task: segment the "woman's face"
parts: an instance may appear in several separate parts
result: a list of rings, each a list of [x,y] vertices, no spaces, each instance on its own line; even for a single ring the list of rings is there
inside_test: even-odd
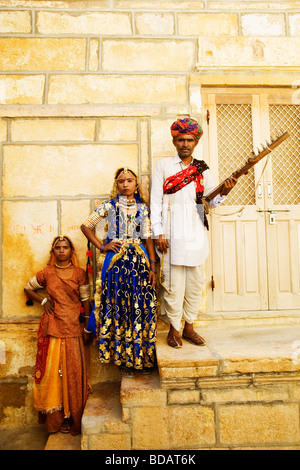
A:
[[[117,181],[118,192],[123,196],[127,196],[127,198],[132,199],[134,198],[134,194],[137,187],[136,179],[131,172],[127,172],[125,173],[121,173],[118,178]]]
[[[59,240],[55,245],[53,249],[53,253],[54,253],[56,260],[56,261],[61,263],[65,261],[69,261],[72,255],[72,250],[69,244],[64,240]]]

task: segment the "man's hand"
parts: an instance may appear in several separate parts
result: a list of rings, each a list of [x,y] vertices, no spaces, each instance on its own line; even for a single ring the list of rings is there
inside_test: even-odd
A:
[[[233,188],[236,184],[237,183],[237,179],[233,177],[229,177],[224,183],[223,189],[222,190],[220,194],[222,196],[227,195]]]
[[[159,235],[159,238],[155,240],[155,244],[158,250],[162,253],[166,253],[169,246],[168,240],[165,239],[164,235]]]

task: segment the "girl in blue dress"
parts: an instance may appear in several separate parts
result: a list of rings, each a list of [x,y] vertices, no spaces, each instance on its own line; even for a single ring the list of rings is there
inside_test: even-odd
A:
[[[92,331],[98,339],[99,357],[101,363],[108,363],[112,361],[119,366],[122,375],[128,377],[134,376],[134,370],[140,370],[144,373],[151,373],[155,360],[156,324],[157,305],[155,285],[156,284],[155,253],[154,244],[151,236],[149,210],[142,197],[137,176],[133,170],[126,168],[120,168],[115,172],[114,186],[110,200],[104,201],[88,218],[80,228],[90,242],[100,251],[93,309],[89,321],[88,329]],[[106,239],[105,245],[101,242],[93,231],[101,221],[105,223]]]

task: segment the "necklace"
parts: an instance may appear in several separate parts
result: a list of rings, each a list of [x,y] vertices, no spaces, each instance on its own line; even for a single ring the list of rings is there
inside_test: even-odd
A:
[[[72,263],[70,261],[69,264],[67,266],[63,266],[57,265],[55,262],[55,266],[60,269],[65,269],[69,267]]]

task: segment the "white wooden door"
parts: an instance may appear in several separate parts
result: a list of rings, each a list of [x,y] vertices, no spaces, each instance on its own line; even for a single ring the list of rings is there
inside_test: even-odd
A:
[[[219,209],[213,211],[210,220],[210,239],[211,243],[210,268],[214,286],[213,290],[207,289],[207,303],[210,311],[260,311],[264,310],[300,308],[299,295],[299,244],[300,236],[299,213],[299,171],[295,170],[287,188],[286,177],[281,178],[281,184],[287,194],[286,205],[281,198],[282,191],[279,187],[278,176],[288,172],[288,165],[294,168],[299,146],[300,131],[298,126],[299,134],[291,148],[291,141],[285,149],[278,147],[275,155],[261,161],[247,175],[240,178],[238,184]],[[209,113],[209,123],[205,125],[206,137],[205,148],[211,170],[217,182],[222,181],[234,171],[244,165],[253,150],[272,135],[279,133],[279,129],[294,131],[295,119],[288,121],[289,109],[282,110],[285,117],[278,122],[278,106],[286,106],[281,104],[271,105],[272,97],[262,92],[246,92],[222,90],[218,93],[206,93],[204,101],[205,106]],[[299,127],[299,107],[294,112]],[[274,186],[280,198],[275,197]],[[292,192],[293,198],[289,197]]]
[[[263,127],[268,135],[278,133],[282,129],[287,130],[291,137],[273,152],[264,175],[265,199],[265,208],[272,211],[266,213],[266,241],[268,272],[269,308],[277,310],[289,310],[300,309],[300,104],[292,104],[290,94],[281,93],[274,95],[260,95]]]

